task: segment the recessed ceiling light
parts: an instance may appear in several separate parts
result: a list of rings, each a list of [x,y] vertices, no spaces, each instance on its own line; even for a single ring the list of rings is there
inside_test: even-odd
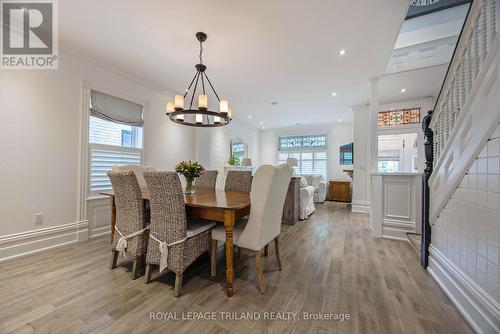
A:
[[[335,92],[333,92],[332,95],[334,97],[338,94]]]
[[[342,122],[342,119],[338,119],[338,122]]]
[[[402,88],[401,91],[401,93],[405,93],[406,92],[406,88]]]
[[[262,129],[265,129],[265,126],[262,126]]]
[[[347,50],[345,49],[340,49],[339,51],[339,55],[342,56],[346,54],[347,52]]]
[[[259,124],[262,125],[264,123],[261,121],[259,121]]]
[[[252,115],[249,115],[248,118],[251,119],[252,119]]]

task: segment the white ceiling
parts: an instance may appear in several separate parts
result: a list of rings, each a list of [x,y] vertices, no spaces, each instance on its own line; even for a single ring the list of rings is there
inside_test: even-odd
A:
[[[465,4],[407,20],[402,24],[401,29],[395,44],[393,53],[390,59],[387,67],[386,74],[393,73],[449,63],[452,57],[458,38],[469,8],[469,4]]]
[[[368,102],[368,82],[370,78],[382,76],[391,53],[408,5],[408,0],[359,0],[355,1],[335,0],[304,0],[204,1],[70,0],[59,1],[60,36],[63,47],[75,49],[105,63],[173,93],[183,92],[194,74],[194,66],[198,59],[198,44],[193,35],[199,30],[208,33],[204,56],[209,75],[220,95],[229,100],[236,117],[256,127],[263,121],[266,128],[284,127],[298,123],[307,124],[330,123],[338,120],[349,121],[351,117],[350,106]],[[407,77],[395,75],[381,80],[381,102],[397,99],[401,86],[406,86],[408,96],[424,97],[434,94],[438,83],[428,84],[429,76],[411,75]],[[337,54],[340,48],[349,50],[343,58]],[[270,106],[271,101],[280,101],[277,106]],[[336,97],[330,96],[333,91],[338,92]],[[420,80],[418,84],[409,79]]]
[[[381,97],[381,103],[389,103],[402,101],[413,100],[425,97],[436,97],[442,85],[448,67],[447,63],[442,65],[434,66],[411,71],[397,73],[383,76],[379,82],[379,93]],[[400,89],[405,88],[406,92],[402,93]]]

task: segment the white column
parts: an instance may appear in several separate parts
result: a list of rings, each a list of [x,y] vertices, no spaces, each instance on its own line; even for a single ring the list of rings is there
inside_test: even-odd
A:
[[[360,105],[352,107],[353,117],[353,131],[354,153],[354,158],[353,171],[354,169],[353,185],[352,211],[355,212],[370,213],[369,190],[369,176],[368,172],[370,169],[368,155],[369,148],[368,144],[369,135],[367,129],[369,126],[369,105]]]
[[[379,98],[379,78],[375,78],[370,80],[370,97],[369,120],[369,134],[368,143],[369,171],[374,172],[378,171],[378,120]]]

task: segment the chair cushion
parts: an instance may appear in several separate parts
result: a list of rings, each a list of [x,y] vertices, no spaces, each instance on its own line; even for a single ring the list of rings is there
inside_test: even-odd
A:
[[[187,228],[186,232],[187,238],[190,238],[206,231],[210,229],[216,225],[216,224],[217,223],[208,221],[200,220],[188,220],[187,224]]]
[[[243,231],[244,230],[248,220],[246,219],[241,219],[236,222],[236,223],[233,228],[233,243],[234,245],[238,245],[238,241]],[[220,241],[225,241],[226,233],[225,227],[221,224],[218,224],[212,231],[212,239]]]

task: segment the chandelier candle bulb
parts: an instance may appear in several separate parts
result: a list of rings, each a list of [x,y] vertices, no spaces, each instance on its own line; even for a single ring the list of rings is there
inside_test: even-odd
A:
[[[174,110],[174,101],[172,100],[168,100],[166,106],[166,112],[169,113],[173,112]]]
[[[220,103],[220,113],[227,114],[228,112],[228,101],[226,100],[221,100]]]
[[[206,95],[199,95],[198,104],[199,102],[199,108],[200,110],[204,110],[208,109],[208,96]]]
[[[203,121],[203,115],[201,114],[196,114],[196,122],[197,124],[201,124]]]
[[[180,110],[184,109],[184,96],[182,95],[176,95],[175,98],[175,110]]]

